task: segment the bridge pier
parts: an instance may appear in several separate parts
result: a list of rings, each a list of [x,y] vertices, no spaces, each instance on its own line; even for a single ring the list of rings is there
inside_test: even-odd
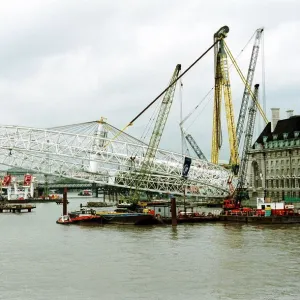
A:
[[[95,195],[96,198],[98,198],[98,187],[96,183],[92,183],[92,194]]]

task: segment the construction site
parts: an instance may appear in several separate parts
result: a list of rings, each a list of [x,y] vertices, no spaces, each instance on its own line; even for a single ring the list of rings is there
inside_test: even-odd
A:
[[[109,124],[104,117],[97,121],[44,129],[1,125],[1,147],[0,164],[23,169],[28,173],[24,178],[24,186],[18,189],[16,180],[9,174],[2,180],[2,188],[10,201],[13,193],[15,199],[26,200],[33,197],[34,191],[32,174],[44,174],[47,188],[42,197],[49,197],[48,184],[48,175],[92,184],[97,191],[100,186],[112,187],[122,190],[119,203],[137,203],[142,200],[148,201],[175,198],[192,205],[202,202],[207,203],[212,200],[226,209],[240,210],[243,205],[256,207],[261,199],[267,203],[287,201],[290,210],[299,199],[299,169],[294,166],[299,163],[299,116],[293,116],[289,110],[289,119],[279,120],[279,110],[274,108],[272,123],[267,120],[264,101],[259,100],[260,83],[253,83],[261,43],[264,32],[263,28],[256,29],[252,37],[253,45],[247,74],[244,75],[225,41],[229,31],[229,26],[223,26],[213,36],[213,44],[188,67],[184,70],[177,64],[167,87],[141,111],[121,130]],[[161,140],[173,102],[176,87],[181,88],[181,78],[206,56],[210,51],[214,51],[213,123],[210,162],[194,138],[185,128],[186,122],[197,109],[199,105],[185,117],[181,116],[180,128],[182,147],[182,152],[178,153],[159,149]],[[144,113],[157,103],[157,112],[148,125],[148,142],[125,133]],[[230,78],[230,66],[236,70],[244,89],[237,120],[234,115],[234,111]],[[221,164],[219,156],[223,141],[221,110],[224,101],[229,149],[228,161]],[[259,117],[265,124],[265,129],[259,135],[256,141],[253,140],[254,128]]]

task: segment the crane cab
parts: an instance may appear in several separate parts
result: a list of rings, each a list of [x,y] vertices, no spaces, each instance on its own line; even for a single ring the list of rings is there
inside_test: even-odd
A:
[[[221,207],[225,210],[239,209],[240,207],[240,202],[236,202],[235,200],[231,198],[232,199],[225,199],[223,202],[223,206]]]

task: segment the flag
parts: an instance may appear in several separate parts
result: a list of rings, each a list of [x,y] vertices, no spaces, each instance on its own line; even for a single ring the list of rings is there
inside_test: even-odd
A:
[[[185,157],[184,162],[182,173],[182,177],[187,178],[189,171],[192,159],[191,161],[191,158],[187,157]]]

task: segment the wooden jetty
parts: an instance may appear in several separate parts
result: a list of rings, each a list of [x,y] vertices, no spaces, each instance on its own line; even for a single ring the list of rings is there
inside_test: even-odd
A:
[[[35,208],[36,208],[36,205],[28,204],[1,204],[0,207],[0,213],[8,212],[15,213],[30,212]]]

